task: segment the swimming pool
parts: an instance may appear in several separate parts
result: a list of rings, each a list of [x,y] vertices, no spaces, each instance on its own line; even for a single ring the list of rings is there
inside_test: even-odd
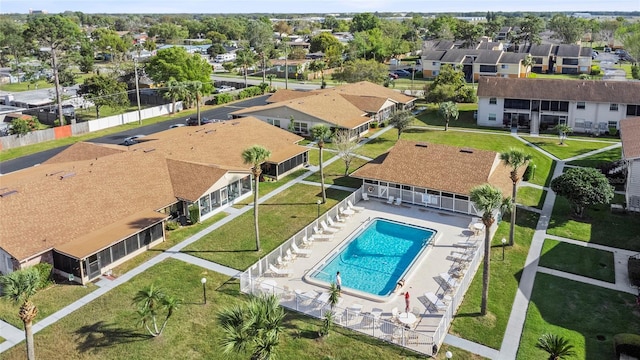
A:
[[[376,218],[358,231],[346,242],[329,257],[322,261],[308,274],[309,278],[325,283],[334,283],[337,270],[341,273],[343,291],[352,289],[373,295],[375,297],[385,297],[391,294],[399,280],[404,278],[410,268],[426,248],[437,232],[434,230],[385,219]]]

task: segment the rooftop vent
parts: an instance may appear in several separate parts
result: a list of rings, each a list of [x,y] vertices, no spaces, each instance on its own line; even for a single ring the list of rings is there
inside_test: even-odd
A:
[[[143,150],[145,154],[146,153],[152,152],[156,150],[155,148],[150,148],[152,149],[147,149]]]
[[[418,142],[420,143],[416,143],[415,146],[418,147],[426,148],[428,147],[428,143],[422,142]]]
[[[46,176],[52,176],[65,172],[63,171],[59,171],[55,172],[46,174]]]
[[[467,153],[472,154],[474,152],[473,149],[469,148],[463,148],[459,151],[462,153]]]
[[[2,198],[15,194],[19,193],[18,192],[17,190],[7,190],[9,191],[4,191],[1,193],[0,194],[0,198]]]
[[[70,172],[60,176],[60,180],[61,180],[71,177],[75,176],[77,174],[74,172]]]
[[[205,131],[206,134],[213,133],[217,131],[214,129],[210,130]]]

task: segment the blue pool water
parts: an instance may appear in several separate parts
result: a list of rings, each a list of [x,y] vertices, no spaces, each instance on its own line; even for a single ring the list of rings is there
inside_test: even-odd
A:
[[[389,295],[395,288],[398,281],[404,277],[405,273],[436,233],[437,231],[382,219],[375,219],[353,237],[341,251],[333,255],[324,265],[312,272],[312,278],[329,283],[335,282],[336,271],[341,271],[342,284],[343,288],[351,288],[379,296]]]

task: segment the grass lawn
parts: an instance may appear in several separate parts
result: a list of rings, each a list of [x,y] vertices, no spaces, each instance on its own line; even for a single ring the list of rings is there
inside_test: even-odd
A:
[[[517,191],[517,203],[520,204],[540,209],[542,209],[546,196],[546,191],[536,188],[528,186],[520,186]]]
[[[124,108],[114,108],[106,106],[100,108],[100,118],[121,114],[123,113],[137,111],[137,105],[130,105]],[[95,106],[84,109],[80,109],[76,110],[76,116],[78,121],[86,121],[93,120],[97,119]]]
[[[535,282],[520,343],[517,359],[545,359],[549,356],[543,351],[535,347],[538,338],[546,332],[566,337],[574,347],[575,354],[571,359],[599,360],[615,358],[612,337],[618,333],[640,333],[640,316],[633,295],[577,282],[546,274],[538,273]]]
[[[19,92],[31,90],[50,88],[53,88],[53,84],[45,80],[37,80],[37,89],[35,84],[31,84],[29,81],[24,81],[19,83],[5,84],[0,85],[0,91],[13,92]]]
[[[396,143],[397,139],[397,130],[392,128],[387,128],[388,130],[375,138],[370,140],[361,147],[357,149],[358,154],[368,157],[373,159],[389,150]]]
[[[478,108],[477,104],[458,103],[459,117],[457,120],[450,120],[449,125],[450,127],[469,128],[477,129],[478,128],[484,128],[477,125],[477,122],[473,115]],[[428,104],[426,110],[420,114],[415,118],[419,121],[414,123],[416,125],[424,125],[444,127],[445,125],[445,120],[439,113],[438,106],[434,104]]]
[[[621,147],[616,148],[612,149],[606,151],[583,158],[578,160],[574,160],[568,163],[568,165],[571,165],[587,167],[597,167],[603,165],[607,163],[616,161],[621,159]]]
[[[216,319],[216,314],[222,307],[247,300],[239,291],[238,281],[177,260],[170,259],[163,262],[99,298],[35,335],[36,352],[41,359],[141,359],[145,358],[182,359],[247,359],[249,354],[241,353],[222,354],[220,344],[222,333]],[[288,313],[283,322],[284,329],[278,348],[279,359],[352,359],[356,358],[407,359],[420,359],[424,357],[348,330],[336,328],[328,338],[319,341],[316,336],[321,322],[295,313]],[[175,295],[183,299],[183,304],[174,314],[160,338],[150,338],[139,324],[131,300],[138,290],[151,284],[159,285],[169,294]],[[4,359],[25,359],[24,346],[17,346],[2,354]],[[199,279],[204,276],[208,279],[208,305],[202,305],[202,291]]]
[[[345,171],[345,165],[343,159],[338,159],[324,168],[325,184],[332,184],[355,188],[362,186],[362,179],[352,178],[344,175]],[[366,161],[360,158],[354,158],[350,165],[349,172],[351,173],[366,163]],[[321,180],[319,171],[318,171],[304,179],[306,180],[320,183]]]
[[[310,149],[309,153],[309,160],[308,160],[310,165],[318,166],[319,164],[319,152],[317,147],[313,147],[315,148]],[[325,162],[336,156],[336,153],[332,152],[326,151],[325,152],[323,148],[323,161]]]
[[[565,159],[603,148],[612,145],[612,143],[606,142],[581,141],[577,140],[573,140],[570,138],[564,141],[564,145],[559,145],[559,139],[555,138],[537,137],[521,137],[524,139],[550,153],[560,159]]]
[[[272,191],[282,186],[298,177],[308,171],[305,169],[300,169],[284,177],[277,181],[267,181],[259,183],[259,198],[260,198],[268,194]],[[253,195],[239,202],[237,202],[232,206],[235,208],[241,208],[245,206],[253,203]]]
[[[571,215],[570,205],[566,199],[562,197],[557,197],[547,233],[558,236],[609,246],[636,251],[640,251],[640,218],[638,215],[626,214],[611,214],[609,205],[597,205],[585,210],[585,219],[574,219]],[[614,203],[620,202],[614,198]]]
[[[317,218],[317,199],[321,196],[319,187],[297,184],[270,199],[259,206],[261,252],[255,252],[255,235],[253,231],[253,210],[245,213],[182,250],[183,252],[237,269],[244,270],[292,236],[311,222]],[[320,206],[323,213],[345,197],[350,193],[331,189],[326,189],[327,203]]]
[[[218,221],[229,215],[224,212],[215,215],[201,223],[200,223],[170,231],[165,230],[165,241],[157,245],[153,248],[123,263],[112,270],[113,275],[117,277],[124,274],[134,268],[181,242],[192,236]]]
[[[32,297],[32,301],[38,307],[38,313],[34,324],[84,296],[97,289],[95,285],[91,283],[84,286],[78,284],[60,283],[39,291]],[[4,299],[0,299],[0,319],[23,330],[23,324],[18,315],[20,304]]]
[[[467,292],[449,331],[453,334],[460,336],[464,339],[480,343],[495,349],[499,349],[503,339],[521,274],[529,249],[539,215],[525,210],[517,211],[515,245],[506,249],[504,262],[502,259],[502,247],[499,241],[504,237],[508,238],[509,232],[509,219],[505,218],[500,224],[492,240],[488,313],[485,317],[479,315],[480,308],[482,285],[482,264],[476,274]]]
[[[615,283],[615,278],[614,257],[612,252],[580,246],[550,239],[545,239],[539,263],[539,265],[545,267],[613,283]]]

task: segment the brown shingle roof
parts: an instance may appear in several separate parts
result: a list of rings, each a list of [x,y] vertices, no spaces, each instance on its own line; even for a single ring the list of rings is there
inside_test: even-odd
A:
[[[620,121],[620,127],[622,143],[623,153],[625,159],[631,159],[640,158],[640,117],[632,117]]]
[[[284,89],[279,89],[266,100],[267,103],[272,103],[297,99],[303,97],[311,95],[316,93],[315,92],[309,91],[292,90]]]
[[[487,97],[555,100],[574,101],[584,101],[608,103],[633,104],[640,104],[640,82],[628,81],[575,80],[515,78],[486,77],[481,77],[478,81],[478,97]]]
[[[193,202],[199,199],[207,190],[227,173],[227,170],[215,166],[209,165],[198,164],[168,159],[167,161],[169,173],[176,198],[192,201]],[[244,171],[249,175],[250,170]]]
[[[119,153],[126,151],[126,148],[117,145],[103,144],[99,144],[87,142],[78,142],[44,162],[46,164],[60,163],[94,159]]]
[[[416,100],[416,98],[405,95],[399,92],[380,85],[365,81],[352,83],[317,91],[322,92],[337,92],[342,94],[379,97],[388,98],[399,103],[406,104],[410,103]]]
[[[351,103],[359,109],[366,112],[371,113],[376,113],[382,109],[387,100],[386,98],[370,96],[362,96],[342,94],[341,96]]]
[[[488,182],[498,187],[502,190],[505,197],[510,195],[511,183],[509,176],[509,169],[502,165],[497,152],[474,149],[467,149],[472,152],[461,152],[462,148],[447,145],[401,140],[388,152],[369,162],[354,172],[351,176],[433,189],[457,194],[468,195],[473,187]]]

